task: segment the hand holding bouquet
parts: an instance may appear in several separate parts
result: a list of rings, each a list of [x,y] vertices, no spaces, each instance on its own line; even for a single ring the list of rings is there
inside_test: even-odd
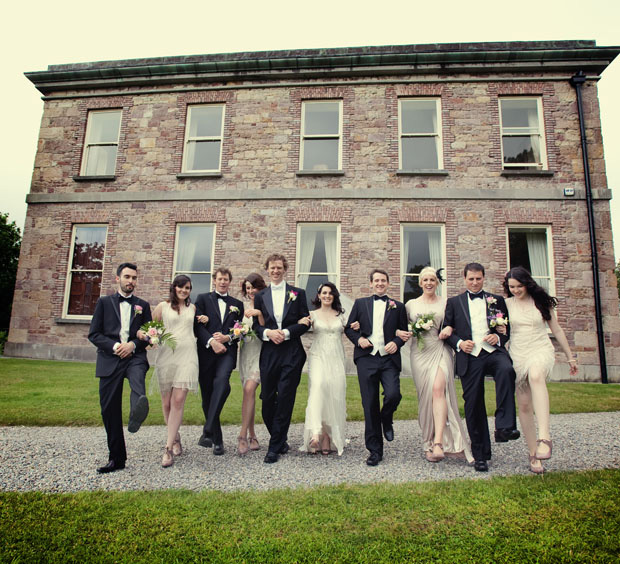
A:
[[[169,347],[173,350],[175,349],[177,344],[176,340],[170,332],[166,332],[165,326],[162,321],[157,321],[153,320],[141,326],[140,329],[144,334],[144,340],[148,341],[150,346],[154,348],[161,344]]]
[[[240,347],[242,347],[244,342],[253,338],[257,336],[255,331],[251,330],[251,325],[246,324],[242,322],[235,322],[229,333],[233,340],[240,340]]]
[[[422,351],[424,347],[424,341],[423,339],[424,333],[428,332],[434,325],[434,313],[426,313],[424,314],[418,314],[415,320],[409,323],[409,331],[416,337],[418,349]]]

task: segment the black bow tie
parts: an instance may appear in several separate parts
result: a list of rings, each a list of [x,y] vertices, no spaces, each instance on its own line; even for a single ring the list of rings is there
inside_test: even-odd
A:
[[[227,303],[228,303],[229,299],[229,296],[227,295],[222,295],[218,293],[215,294],[217,294],[217,298],[222,300]]]
[[[469,297],[472,301],[473,300],[477,298],[483,299],[484,296],[482,291],[480,292],[475,294],[471,292],[468,292]]]
[[[373,297],[375,301],[377,300],[381,300],[385,302],[386,302],[388,298],[387,297],[386,295],[381,296],[377,295],[374,295]]]
[[[133,296],[131,295],[127,297],[123,296],[119,294],[119,303],[122,302],[126,301],[127,302],[132,303],[133,299]]]

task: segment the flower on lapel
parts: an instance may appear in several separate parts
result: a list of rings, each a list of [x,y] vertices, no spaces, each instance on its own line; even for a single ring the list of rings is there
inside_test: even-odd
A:
[[[239,314],[240,312],[239,308],[237,306],[231,305],[229,308],[229,312],[236,313],[234,314]]]
[[[134,305],[134,314],[137,315],[141,315],[143,311],[143,310],[142,306],[138,305]]]
[[[497,299],[495,297],[491,296],[487,296],[486,299],[487,304],[490,305],[494,305],[497,303]]]
[[[390,299],[389,301],[388,299],[388,310],[394,309],[396,308],[396,304],[395,301]]]
[[[288,298],[287,303],[289,303],[294,301],[297,299],[298,293],[292,290],[288,292]]]

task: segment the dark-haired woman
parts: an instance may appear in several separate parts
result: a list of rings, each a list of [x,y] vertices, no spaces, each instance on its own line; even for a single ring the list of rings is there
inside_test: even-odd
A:
[[[325,455],[335,451],[341,456],[346,442],[346,380],[344,348],[342,338],[346,321],[337,288],[333,283],[328,282],[319,286],[317,294],[312,303],[316,308],[309,316],[299,321],[308,324],[312,324],[314,339],[308,355],[308,371],[309,389],[304,430],[304,441],[300,451],[312,453],[320,452]]]
[[[177,342],[175,350],[167,346],[160,346],[157,352],[153,382],[161,392],[163,413],[167,428],[167,439],[162,460],[162,467],[168,467],[173,464],[175,456],[181,456],[182,450],[179,429],[182,422],[185,402],[188,391],[196,391],[198,386],[198,362],[196,342],[194,331],[195,306],[189,302],[192,286],[190,278],[184,275],[178,275],[171,284],[169,299],[158,304],[153,313],[153,320],[163,321],[166,331],[171,333]]]
[[[243,390],[242,409],[242,425],[238,439],[238,454],[243,455],[250,450],[259,450],[260,446],[255,433],[255,415],[256,391],[260,383],[260,375],[259,362],[261,347],[261,342],[256,338],[245,337],[243,345],[239,352],[239,371]],[[241,283],[241,291],[245,302],[243,324],[248,332],[252,330],[254,317],[258,317],[259,324],[263,326],[262,313],[254,307],[254,295],[266,287],[265,282],[261,275],[256,273],[250,273]]]
[[[577,361],[573,356],[564,332],[559,325],[554,310],[558,302],[535,282],[530,273],[524,267],[515,267],[506,274],[503,284],[507,297],[508,319],[511,327],[509,349],[516,374],[516,393],[519,409],[519,418],[529,451],[530,469],[533,473],[542,474],[544,469],[541,461],[551,458],[552,452],[552,442],[550,436],[549,402],[546,381],[555,363],[555,351],[547,332],[548,326],[568,359],[570,374],[575,375],[578,369]],[[538,423],[538,439],[537,437],[535,416]]]

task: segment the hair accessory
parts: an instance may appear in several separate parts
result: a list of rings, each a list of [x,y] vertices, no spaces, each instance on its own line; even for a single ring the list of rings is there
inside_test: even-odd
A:
[[[435,273],[438,281],[441,283],[445,281],[445,279],[441,274],[442,271],[444,271],[444,268],[438,268]]]

